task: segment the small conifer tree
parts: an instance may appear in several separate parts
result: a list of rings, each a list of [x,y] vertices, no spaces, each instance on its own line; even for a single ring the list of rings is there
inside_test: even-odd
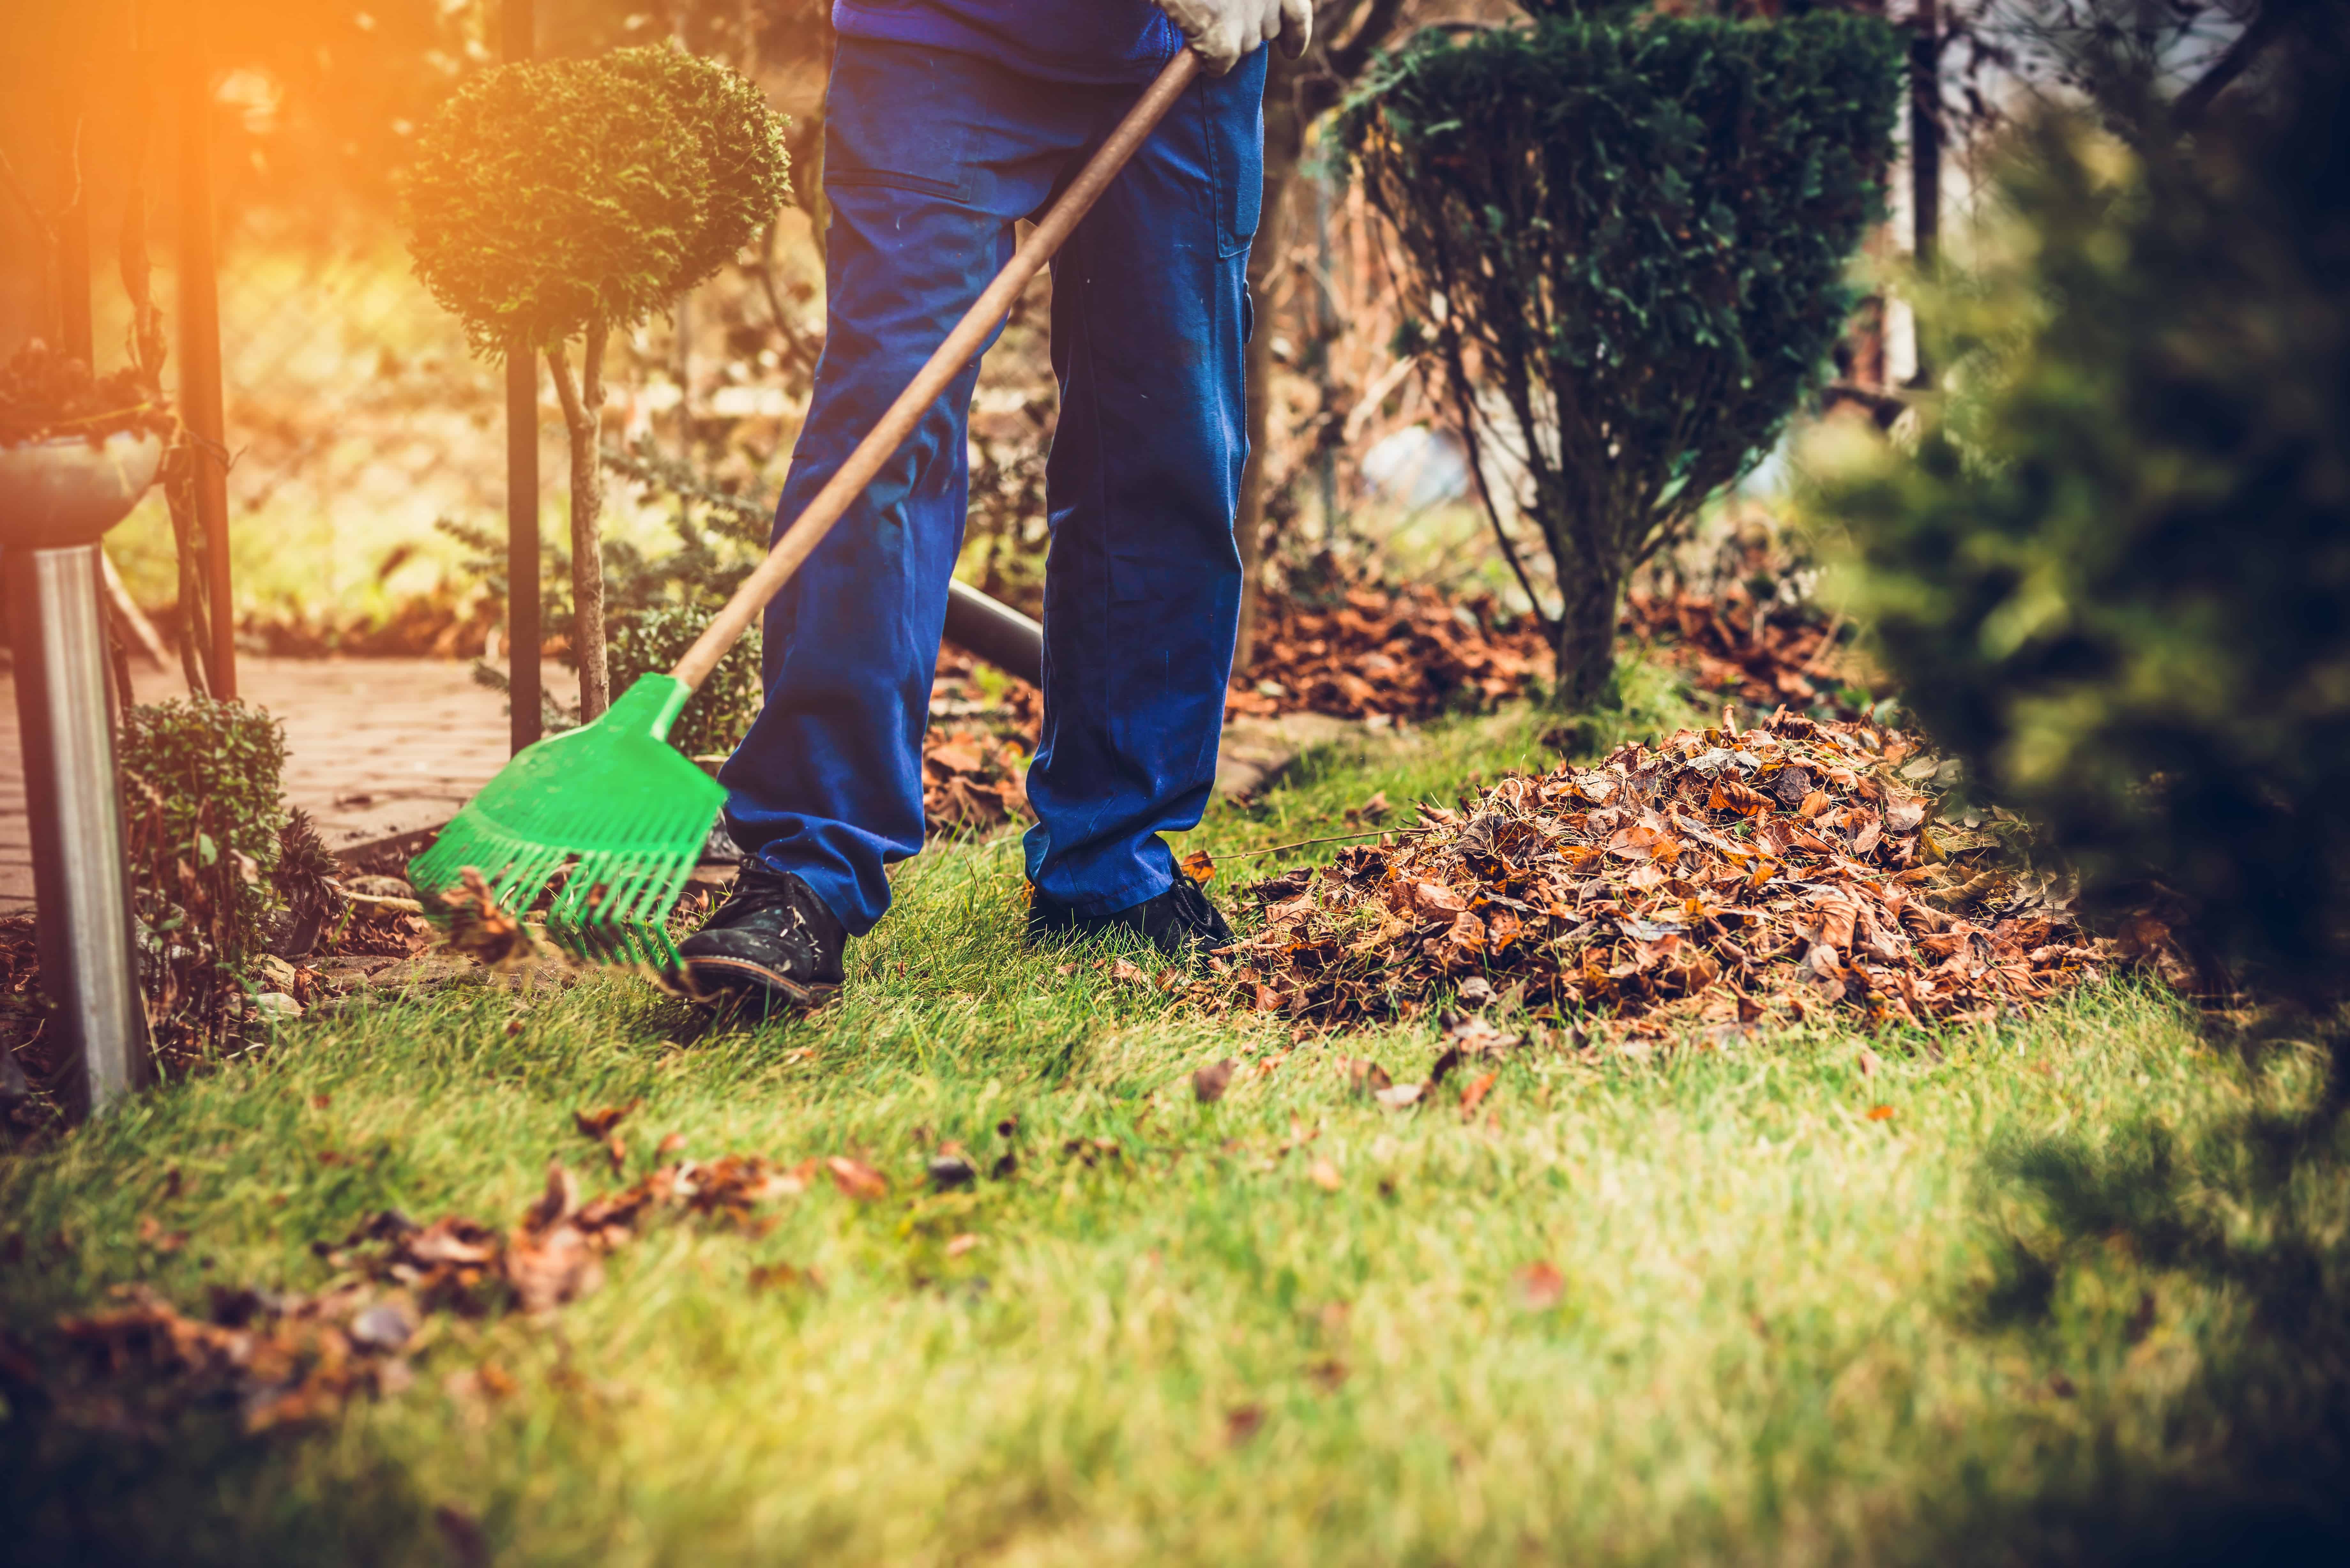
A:
[[[1398,239],[1425,321],[1406,327],[1455,413],[1482,485],[1495,469],[1514,470],[1522,493],[1483,497],[1502,547],[1555,639],[1560,700],[1582,706],[1608,689],[1618,599],[1627,576],[1717,491],[1766,453],[1807,385],[1821,375],[1849,308],[1846,264],[1879,204],[1898,95],[1899,51],[1890,29],[1875,19],[1818,13],[1760,26],[1550,1],[1532,25],[1423,38],[1382,66],[1340,115],[1338,137]],[[1503,524],[1513,512],[1533,524],[1549,556],[1555,609]]]

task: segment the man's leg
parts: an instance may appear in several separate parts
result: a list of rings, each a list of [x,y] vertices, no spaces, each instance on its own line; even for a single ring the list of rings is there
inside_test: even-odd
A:
[[[764,622],[765,708],[723,772],[729,834],[767,867],[800,876],[853,936],[870,929],[889,903],[886,865],[918,852],[923,837],[920,747],[967,496],[966,418],[978,367],[974,360],[771,605]],[[1082,137],[1082,123],[1056,128],[1014,77],[982,61],[912,47],[842,39],[827,100],[826,188],[833,217],[827,238],[828,328],[807,421],[799,438],[776,517],[779,530],[799,513],[869,430],[1011,254],[1013,220],[1040,201],[1057,167],[1050,148]]]
[[[1170,863],[1159,834],[1196,826],[1212,784],[1236,628],[1241,569],[1232,533],[1245,450],[1243,352],[1249,324],[1244,274],[1261,194],[1263,49],[1225,77],[1195,82],[1054,262],[1053,350],[1063,401],[1047,476],[1053,533],[1045,595],[1045,730],[1026,788],[1040,818],[1026,838],[1028,874],[1046,898],[1088,918],[1152,899],[1170,886]],[[1123,106],[1108,106],[1099,135]]]

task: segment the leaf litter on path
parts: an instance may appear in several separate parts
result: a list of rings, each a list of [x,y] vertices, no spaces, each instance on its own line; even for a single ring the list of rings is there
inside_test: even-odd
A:
[[[1682,730],[1652,745],[1626,745],[1598,763],[1503,779],[1454,810],[1422,805],[1418,826],[1258,884],[1260,927],[1216,959],[1192,994],[1208,1005],[1283,1012],[1297,1023],[1328,1027],[1415,1016],[1450,995],[1482,1003],[1501,996],[1537,1014],[1611,1014],[1624,1030],[1656,1034],[1683,1021],[1733,1027],[1825,1016],[1929,1026],[2017,1012],[2117,961],[2116,950],[2082,933],[2065,892],[2051,880],[1997,863],[1997,837],[1934,821],[1940,768],[1914,738],[1868,722],[1819,722],[1782,710],[1761,728]],[[1455,1036],[1500,1032],[1475,1015],[1447,1020]],[[1348,1076],[1376,1094],[1365,1064]]]

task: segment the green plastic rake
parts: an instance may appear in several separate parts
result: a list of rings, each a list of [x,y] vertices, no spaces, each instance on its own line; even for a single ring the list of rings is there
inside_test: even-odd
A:
[[[1180,50],[848,459],[782,535],[670,674],[644,676],[594,722],[523,750],[482,789],[410,866],[410,877],[428,911],[445,921],[455,910],[442,896],[462,887],[468,870],[477,873],[500,908],[518,916],[555,886],[546,932],[558,946],[583,961],[671,968],[677,957],[667,923],[723,803],[724,791],[664,739],[684,703],[984,344],[1030,279],[1051,257],[1196,75],[1197,57]]]

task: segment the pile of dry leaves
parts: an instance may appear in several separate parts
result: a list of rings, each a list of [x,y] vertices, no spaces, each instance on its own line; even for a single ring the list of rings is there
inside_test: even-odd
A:
[[[1782,710],[1762,729],[1680,731],[1654,747],[1627,746],[1596,766],[1505,779],[1454,811],[1421,806],[1419,826],[1257,885],[1263,926],[1219,960],[1202,994],[1322,1026],[1412,1014],[1441,997],[1512,1000],[1564,1016],[1602,1012],[1652,1033],[1677,1020],[1747,1026],[1769,1014],[1790,1021],[1836,1010],[1875,1022],[1956,1023],[2012,1012],[2095,974],[2116,956],[2081,933],[2065,895],[2046,878],[2008,869],[1996,823],[1937,822],[1937,783],[1953,775],[1908,736],[1866,722],[1819,723]]]
[[[1846,688],[1869,685],[1875,677],[1840,635],[1848,623],[1826,611],[1813,595],[1817,571],[1793,550],[1783,529],[1752,523],[1734,530],[1691,560],[1674,558],[1638,576],[1626,590],[1621,623],[1623,635],[1645,644],[1651,657],[1674,665],[1701,691],[1765,712],[1784,702],[1823,716],[1857,717],[1839,701]]]
[[[631,1241],[644,1221],[660,1213],[698,1216],[762,1233],[774,1220],[754,1217],[759,1204],[805,1192],[824,1179],[848,1198],[870,1201],[890,1190],[886,1177],[863,1162],[839,1155],[786,1168],[756,1156],[734,1154],[706,1162],[682,1158],[660,1165],[631,1185],[583,1203],[577,1178],[559,1161],[551,1163],[544,1192],[509,1230],[455,1215],[420,1224],[394,1210],[380,1212],[338,1241],[314,1242],[312,1251],[337,1272],[328,1288],[311,1294],[214,1290],[205,1316],[184,1314],[145,1286],[117,1287],[118,1306],[58,1321],[63,1356],[46,1358],[0,1342],[0,1380],[83,1423],[154,1434],[172,1417],[192,1407],[233,1407],[251,1432],[330,1417],[354,1396],[393,1393],[412,1382],[411,1357],[430,1342],[432,1314],[480,1314],[508,1305],[544,1314],[594,1291],[602,1280],[602,1258]],[[574,1114],[580,1133],[604,1146],[617,1170],[626,1151],[616,1129],[632,1106]],[[674,1133],[659,1144],[657,1160],[674,1155],[683,1141]]]
[[[1427,586],[1396,587],[1364,582],[1352,587],[1333,605],[1320,606],[1271,593],[1262,602],[1253,664],[1244,679],[1236,680],[1227,702],[1227,714],[1265,716],[1304,710],[1354,719],[1380,715],[1419,721],[1453,708],[1484,709],[1519,695],[1551,669],[1551,653],[1539,625],[1530,618],[1503,618],[1491,597],[1453,599]]]

